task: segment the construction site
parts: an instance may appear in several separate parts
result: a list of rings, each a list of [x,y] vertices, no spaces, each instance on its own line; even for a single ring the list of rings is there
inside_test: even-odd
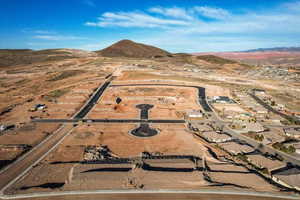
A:
[[[62,194],[86,191],[120,191],[183,190],[187,191],[222,190],[252,193],[268,192],[274,194],[297,195],[300,190],[298,179],[299,161],[297,151],[298,126],[287,120],[296,118],[288,116],[288,112],[278,114],[256,99],[256,93],[247,81],[242,87],[231,79],[221,80],[219,75],[213,74],[209,77],[205,76],[206,71],[184,70],[177,65],[154,60],[114,59],[93,57],[77,58],[70,64],[59,60],[60,65],[56,67],[62,71],[52,73],[53,65],[49,66],[43,76],[30,70],[39,68],[31,67],[25,76],[34,78],[34,84],[27,87],[21,86],[16,91],[12,89],[7,97],[0,97],[8,103],[10,97],[14,106],[5,108],[1,113],[0,152],[1,163],[0,184],[2,195],[6,198],[16,198],[33,195]],[[43,85],[36,95],[31,95],[33,88],[37,85]],[[87,72],[77,71],[81,66],[86,66]],[[25,98],[14,97],[22,91]],[[24,70],[22,66],[13,70]],[[19,81],[20,72],[15,81]],[[257,98],[265,98],[259,94]]]

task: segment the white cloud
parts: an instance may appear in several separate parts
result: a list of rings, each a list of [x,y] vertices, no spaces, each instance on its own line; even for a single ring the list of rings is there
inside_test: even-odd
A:
[[[88,22],[84,25],[98,27],[145,28],[152,29],[151,34],[137,35],[133,38],[138,41],[147,43],[165,48],[172,51],[181,51],[178,49],[187,49],[184,51],[211,50],[216,49],[217,51],[224,50],[244,50],[249,48],[283,46],[292,46],[299,44],[300,24],[300,0],[287,3],[285,3],[272,8],[261,10],[249,10],[245,12],[234,10],[227,10],[220,8],[204,6],[184,7],[153,7],[143,11],[115,12],[109,12],[103,13],[96,21]]]
[[[185,19],[189,20],[193,19],[193,18],[187,10],[183,8],[179,8],[175,7],[171,8],[155,7],[153,7],[149,9],[149,12],[156,13],[167,16],[181,19]]]
[[[205,6],[197,6],[195,7],[194,8],[195,12],[197,12],[201,15],[207,17],[217,19],[225,19],[229,17],[230,15],[229,11],[226,10],[221,8],[217,8]]]
[[[114,13],[110,12],[105,12],[107,13],[102,14],[102,16],[98,18],[99,22],[86,22],[85,25],[89,26],[110,27],[108,26],[130,27],[136,27],[153,28],[155,27],[166,28],[169,26],[186,26],[190,23],[189,22],[184,20],[175,19],[169,18],[171,19],[165,19],[157,17],[151,16],[151,15],[140,12],[118,12]]]
[[[48,30],[39,29],[35,30],[37,29],[25,28],[20,31],[24,33],[28,33],[43,34],[56,34],[56,32]]]
[[[300,33],[300,19],[300,12],[291,12],[291,9],[299,4],[300,6],[300,0],[292,3],[285,3],[274,9],[266,10],[262,12],[255,11],[237,14],[228,10],[221,8],[202,6],[197,6],[186,8],[172,7],[174,8],[155,7],[149,8],[146,13],[141,11],[127,12],[107,12],[102,14],[98,19],[98,21],[91,22],[87,22],[84,24],[88,26],[105,27],[124,27],[128,28],[132,27],[145,28],[161,28],[184,34],[222,34],[226,33],[233,34],[238,34],[242,33],[246,34],[250,33],[257,34],[262,33],[266,34],[283,33]],[[202,16],[215,19],[216,20],[206,20],[201,17]]]
[[[33,38],[37,39],[46,40],[57,41],[72,40],[76,40],[87,39],[83,37],[74,36],[66,35],[60,35],[54,34],[56,35],[34,35]]]
[[[33,33],[40,34],[55,34],[55,32],[47,30],[34,30]]]

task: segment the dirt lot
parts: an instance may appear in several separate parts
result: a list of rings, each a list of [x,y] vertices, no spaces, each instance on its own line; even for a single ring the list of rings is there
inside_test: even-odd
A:
[[[149,119],[182,119],[185,112],[189,110],[199,110],[200,108],[197,101],[197,90],[194,88],[174,87],[170,86],[135,86],[129,87],[112,87],[108,88],[100,102],[93,108],[93,110],[89,113],[88,118],[115,118],[122,119],[126,118],[133,119],[131,118],[140,119],[140,110],[136,108],[136,105],[145,103],[154,105],[154,107],[149,110]],[[116,99],[121,98],[122,99],[121,103],[117,104]]]
[[[5,166],[5,163],[9,164],[8,163],[16,158],[27,150],[29,150],[36,145],[58,128],[58,124],[46,124],[41,125],[41,124],[28,123],[23,125],[15,130],[10,131],[6,131],[1,135],[0,136],[0,160],[3,165],[1,167]],[[24,146],[27,148],[22,148],[22,146]],[[11,148],[14,147],[16,148]]]
[[[59,148],[58,153],[54,155],[53,161],[64,161],[63,155],[70,150],[66,146],[97,145],[107,145],[112,152],[120,157],[130,157],[139,156],[141,152],[145,151],[152,152],[160,152],[164,154],[187,155],[202,155],[204,149],[202,145],[195,140],[191,134],[185,131],[186,127],[183,125],[152,124],[151,127],[159,130],[159,134],[155,136],[147,138],[140,138],[132,135],[128,132],[138,126],[137,124],[99,124],[90,126],[84,125],[77,128],[70,136],[65,139],[63,143]]]
[[[210,169],[214,172],[209,172],[209,176],[213,181],[218,182],[225,183],[225,187],[227,185],[234,185],[241,188],[248,189],[253,189],[259,191],[278,191],[278,189],[271,185],[258,175],[254,174],[254,173],[249,171],[243,167],[230,164],[217,165],[215,164],[209,164]],[[247,180],[246,182],[244,181]]]

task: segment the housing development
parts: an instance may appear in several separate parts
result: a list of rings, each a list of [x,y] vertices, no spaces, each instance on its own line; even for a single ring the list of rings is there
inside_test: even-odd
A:
[[[79,195],[89,191],[150,191],[154,190],[183,191],[239,191],[241,195],[262,192],[280,197],[299,198],[300,188],[300,108],[299,71],[292,71],[286,74],[297,78],[288,81],[284,79],[255,77],[246,75],[256,71],[258,67],[210,55],[173,54],[154,47],[137,43],[127,40],[123,40],[101,51],[91,52],[67,49],[37,51],[25,50],[0,50],[1,61],[0,78],[0,180],[1,198],[28,198],[66,195],[70,194]],[[17,63],[9,63],[9,57],[13,55],[14,60],[22,60]]]

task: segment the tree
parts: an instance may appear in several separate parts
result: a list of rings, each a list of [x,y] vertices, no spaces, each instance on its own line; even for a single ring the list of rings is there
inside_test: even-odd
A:
[[[271,106],[275,106],[275,104],[276,106],[275,101],[271,101]]]
[[[119,104],[121,103],[122,99],[119,97],[116,98],[116,103]]]

